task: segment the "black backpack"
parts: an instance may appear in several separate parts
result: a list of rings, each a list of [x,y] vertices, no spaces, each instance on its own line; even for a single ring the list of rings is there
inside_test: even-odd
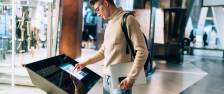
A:
[[[134,49],[133,45],[130,39],[129,40],[126,24],[127,16],[129,15],[133,15],[130,13],[125,13],[122,18],[122,20],[121,24],[122,30],[125,36],[125,38],[127,42],[128,46],[127,44],[127,48],[126,52],[128,55],[129,52],[128,47],[130,47],[132,56],[134,57],[132,58],[135,58],[136,52]],[[151,51],[148,46],[147,40],[145,35],[142,33],[144,36],[145,42],[147,46],[149,54],[148,52],[148,56],[144,66],[144,69],[145,71],[147,77],[149,73],[153,73],[154,71],[153,66],[152,68],[153,61],[152,60]]]

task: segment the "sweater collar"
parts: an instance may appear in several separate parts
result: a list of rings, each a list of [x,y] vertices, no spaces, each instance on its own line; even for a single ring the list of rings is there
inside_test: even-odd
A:
[[[119,15],[123,12],[122,8],[119,8],[112,13],[112,14],[108,19],[108,20],[112,20],[118,18],[118,14]]]

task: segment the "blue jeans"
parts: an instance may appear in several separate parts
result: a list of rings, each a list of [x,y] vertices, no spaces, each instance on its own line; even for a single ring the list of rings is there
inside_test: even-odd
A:
[[[132,94],[132,89],[127,90],[121,89],[113,89],[111,86],[111,77],[106,75],[104,75],[103,80],[103,94]]]

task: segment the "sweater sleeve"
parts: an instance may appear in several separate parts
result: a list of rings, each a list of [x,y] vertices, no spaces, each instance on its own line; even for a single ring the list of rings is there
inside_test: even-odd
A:
[[[101,48],[95,53],[97,54],[95,54],[91,57],[85,61],[82,63],[86,65],[97,63],[96,62],[101,60],[104,59],[104,49],[105,51],[104,42],[101,46]]]
[[[140,72],[143,68],[146,61],[148,55],[148,51],[147,46],[145,42],[145,41],[142,31],[141,33],[140,25],[134,17],[134,15],[133,17],[132,15],[127,17],[127,21],[126,26],[127,24],[127,29],[129,37],[130,38],[136,52],[135,59],[134,58],[134,63],[127,77],[129,81],[135,81],[137,78]]]

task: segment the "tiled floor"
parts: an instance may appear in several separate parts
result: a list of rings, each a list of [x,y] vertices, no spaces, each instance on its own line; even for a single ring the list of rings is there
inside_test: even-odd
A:
[[[1,92],[0,90],[0,94],[47,94],[47,93],[40,89],[35,87],[29,87],[21,86],[17,86],[13,87],[13,88],[7,85],[5,85],[3,86],[8,88],[3,90]],[[0,86],[1,88],[1,84]]]
[[[190,63],[185,63],[181,66],[182,65],[175,65],[159,64],[159,68],[156,73],[156,74],[153,75],[151,80],[148,80],[152,82],[153,83],[148,86],[152,87],[148,90],[150,92],[146,93],[141,93],[144,94],[178,94],[182,91],[189,87],[201,79],[206,76],[207,73],[206,73],[200,69],[194,66]]]
[[[186,59],[182,65],[170,64],[165,64],[160,62],[162,61],[157,61],[158,68],[154,74],[148,79],[148,84],[146,85],[138,86],[134,86],[133,89],[133,94],[178,94],[193,85],[204,77],[206,77],[207,73],[202,70],[194,65],[191,60],[192,60],[192,57],[186,57]],[[35,87],[30,87],[18,86],[13,89],[8,86],[3,84],[3,85],[0,84],[0,94],[10,94],[5,92],[9,91],[8,90],[12,92],[12,91],[25,92],[22,94],[43,94],[45,93],[41,90]],[[100,81],[88,94],[98,94],[103,94],[102,91],[102,81]],[[102,61],[98,63],[97,64],[88,66],[89,68],[98,73],[102,75]],[[91,50],[86,50],[84,51],[83,52],[83,56],[80,58],[76,60],[81,61],[85,59],[95,53],[95,51]],[[30,83],[30,80],[26,80],[29,79],[26,75],[22,75],[24,76],[20,78],[22,78],[26,77],[24,80],[26,84]],[[1,78],[2,74],[1,73],[0,75],[0,83],[3,81]],[[0,69],[0,74],[2,70],[7,71],[1,68]],[[9,81],[10,83],[10,79],[3,79]],[[199,60],[195,62],[203,62]],[[26,74],[24,71],[19,71],[24,73]],[[19,94],[17,93],[10,93],[13,94]],[[30,91],[31,93],[26,93]],[[20,82],[22,81],[17,81]],[[34,93],[33,93],[32,92],[36,92]]]
[[[197,83],[183,91],[181,94],[224,94],[223,92],[224,92],[224,60],[221,56],[221,58],[216,58],[208,56],[206,57],[199,57],[195,56],[193,59],[193,61],[191,63],[195,66],[202,69],[204,71],[208,73],[208,75],[201,80],[197,82]],[[194,62],[196,61],[202,61],[200,62]],[[189,58],[188,56],[187,58]]]

